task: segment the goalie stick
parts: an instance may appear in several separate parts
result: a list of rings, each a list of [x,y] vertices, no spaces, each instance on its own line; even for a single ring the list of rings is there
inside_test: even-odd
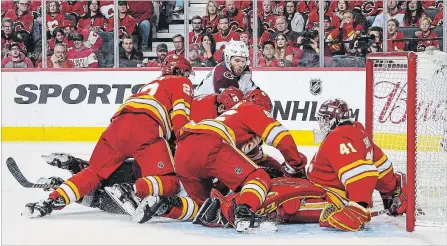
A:
[[[38,184],[30,182],[26,179],[22,173],[17,165],[16,161],[11,157],[10,157],[6,160],[6,164],[9,170],[13,176],[23,187],[28,188],[32,188],[51,189],[55,189],[59,186],[58,185],[44,184]]]

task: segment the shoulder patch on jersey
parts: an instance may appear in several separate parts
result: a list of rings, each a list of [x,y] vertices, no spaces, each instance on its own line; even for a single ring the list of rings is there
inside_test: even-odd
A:
[[[228,79],[233,80],[235,79],[235,77],[233,73],[229,71],[225,71],[223,74],[224,77]]]

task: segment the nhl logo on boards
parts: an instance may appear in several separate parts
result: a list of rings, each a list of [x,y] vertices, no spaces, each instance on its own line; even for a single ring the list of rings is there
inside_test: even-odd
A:
[[[312,95],[317,95],[321,94],[322,90],[322,81],[319,79],[311,79],[310,82],[310,91]]]
[[[158,168],[163,168],[164,167],[164,163],[162,162],[160,162],[157,164]]]
[[[238,166],[235,170],[235,173],[239,175],[242,173],[242,169],[239,167]]]

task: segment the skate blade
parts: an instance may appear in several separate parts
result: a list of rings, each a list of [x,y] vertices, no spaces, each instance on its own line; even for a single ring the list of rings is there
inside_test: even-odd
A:
[[[122,196],[121,192],[120,192],[116,189],[112,187],[105,187],[104,189],[109,196],[115,201],[117,205],[121,207],[127,214],[132,216],[135,212],[135,209],[130,202],[122,201],[118,198]]]
[[[143,223],[142,220],[145,214],[145,210],[147,205],[150,207],[151,207],[158,201],[156,197],[152,196],[148,196],[142,200],[139,206],[137,207],[132,215],[131,221],[138,223]]]
[[[52,163],[56,160],[58,160],[62,163],[64,163],[68,161],[69,160],[69,156],[68,154],[58,153],[50,153],[52,154],[45,155],[41,155],[41,159],[42,157],[48,164]]]
[[[276,223],[271,222],[269,221],[261,222],[258,226],[254,227],[250,227],[250,222],[248,221],[242,221],[236,224],[236,231],[240,233],[252,234],[261,233],[266,233],[279,231],[277,226]]]
[[[21,216],[25,217],[29,219],[32,219],[42,217],[40,212],[39,212],[36,208],[33,212],[31,208],[27,207],[26,206],[24,210],[21,214]]]

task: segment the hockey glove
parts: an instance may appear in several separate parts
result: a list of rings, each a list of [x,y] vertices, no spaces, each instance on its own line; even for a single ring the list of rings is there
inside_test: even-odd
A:
[[[304,154],[300,153],[299,154],[300,160],[296,161],[285,162],[281,165],[281,169],[286,177],[290,177],[307,178],[305,173],[305,169],[304,168],[307,163],[307,158]]]
[[[368,210],[357,203],[352,201],[350,201],[346,206],[335,212],[329,215],[327,219],[328,224],[332,227],[344,231],[351,231],[353,232],[358,231],[363,228],[365,224],[371,220],[371,215]]]
[[[405,173],[397,172],[394,174],[397,180],[397,183],[395,188],[393,191],[385,193],[381,193],[382,201],[383,199],[384,208],[389,210],[388,216],[389,215],[394,216],[398,216],[401,215],[406,212],[407,202],[407,197],[406,193],[407,193],[406,181],[406,177]]]

